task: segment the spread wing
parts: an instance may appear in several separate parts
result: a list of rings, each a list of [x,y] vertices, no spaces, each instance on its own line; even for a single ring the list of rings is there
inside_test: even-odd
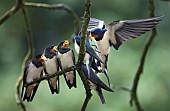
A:
[[[90,31],[95,28],[101,28],[105,27],[105,25],[104,21],[94,18],[90,18],[89,24],[88,25],[88,29],[86,30]]]
[[[152,28],[156,27],[157,24],[161,21],[163,16],[156,16],[158,17],[154,17],[146,19],[131,20],[117,21],[113,21],[112,23],[108,24],[107,29],[109,33],[110,39],[110,43],[116,48],[114,49],[118,49],[119,48],[121,44],[130,39],[135,38],[140,35],[146,33],[146,32],[151,30]]]

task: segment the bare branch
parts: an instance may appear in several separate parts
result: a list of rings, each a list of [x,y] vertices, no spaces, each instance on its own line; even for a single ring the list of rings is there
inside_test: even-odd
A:
[[[118,90],[122,90],[127,92],[131,92],[131,89],[130,89],[126,87],[120,86],[118,86],[114,89]]]
[[[31,56],[33,56],[33,38],[31,30],[31,27],[29,23],[29,21],[28,17],[29,19],[27,10],[24,6],[22,9],[22,10],[24,17],[26,25],[28,37],[27,37],[29,49],[31,49]]]
[[[0,26],[2,24],[11,17],[21,8],[22,8],[23,5],[21,4],[23,3],[22,0],[17,0],[16,3],[16,5],[15,5],[3,15],[0,17]]]
[[[78,34],[80,30],[80,23],[81,25],[80,20],[76,13],[68,6],[64,4],[60,4],[52,5],[41,3],[30,3],[26,2],[25,1],[24,6],[28,7],[32,7],[45,9],[54,10],[63,10],[67,12],[72,18],[75,25],[74,32],[72,36],[74,36]]]
[[[36,79],[33,81],[29,83],[24,84],[25,88],[26,87],[33,84],[40,82],[44,80],[47,80],[56,76],[58,76],[70,71],[76,70],[76,67],[74,66],[70,66],[72,67],[69,67],[65,69],[64,69],[61,71],[59,71],[54,74],[49,74],[51,75],[47,74],[38,79]]]
[[[85,53],[85,41],[87,34],[86,36],[87,32],[87,29],[90,18],[90,7],[91,5],[90,0],[85,0],[85,6],[86,8],[84,17],[84,21],[82,26],[81,35],[81,41],[79,54],[77,63],[76,68],[77,66],[77,70],[80,76],[85,88],[86,92],[86,97],[82,106],[81,111],[85,111],[88,103],[92,96],[90,86],[89,88],[88,82],[86,77],[81,69],[82,64],[84,59]]]
[[[145,62],[146,56],[150,46],[151,46],[152,42],[153,41],[155,37],[157,32],[155,27],[154,30],[153,28],[150,36],[148,40],[145,45],[140,61],[140,64],[136,73],[135,76],[133,83],[133,85],[131,91],[131,98],[130,103],[132,107],[133,103],[132,105],[133,101],[135,104],[135,108],[136,106],[137,111],[143,111],[143,110],[138,99],[137,92],[138,85],[139,83],[140,77],[143,72]],[[155,8],[154,5],[154,0],[148,0],[149,2],[149,11],[150,17],[151,17],[155,16],[154,12]]]
[[[21,106],[21,110],[24,111],[26,111],[26,108],[24,104],[21,99],[20,94],[20,88],[22,80],[25,67],[26,63],[32,58],[33,54],[33,45],[32,36],[31,29],[29,23],[27,9],[26,11],[25,7],[21,7],[22,9],[22,13],[23,11],[24,18],[26,25],[27,32],[28,36],[27,35],[28,43],[28,50],[27,54],[24,59],[22,66],[21,73],[16,83],[16,91],[15,95],[16,99],[16,102],[18,106]],[[22,0],[17,0],[21,3],[22,3]]]
[[[22,73],[21,73],[19,77],[18,78],[17,82],[16,83],[16,90],[15,95],[17,106],[21,106],[20,107],[22,111],[26,111],[26,108],[20,97],[20,88],[22,80]],[[24,71],[20,71],[22,72]],[[24,62],[23,63],[24,65]]]

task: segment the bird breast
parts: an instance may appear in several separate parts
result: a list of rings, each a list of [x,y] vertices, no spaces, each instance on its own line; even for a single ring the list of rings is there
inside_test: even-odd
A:
[[[57,72],[57,66],[58,68],[56,61],[57,63],[57,59],[55,55],[52,59],[50,59],[48,58],[46,62],[45,60],[45,67],[48,74],[53,74]]]
[[[102,40],[98,41],[97,42],[96,40],[97,44],[98,51],[105,55],[108,55],[110,51],[110,46],[109,41],[106,37],[105,35]]]
[[[60,63],[63,69],[69,67],[73,66],[74,65],[73,60],[73,56],[72,51],[69,51],[63,54],[59,53],[58,52],[58,57],[60,61]]]
[[[31,62],[29,67],[28,70],[26,81],[29,82],[33,81],[35,79],[40,78],[41,73],[43,69],[43,67],[40,67],[38,68]]]

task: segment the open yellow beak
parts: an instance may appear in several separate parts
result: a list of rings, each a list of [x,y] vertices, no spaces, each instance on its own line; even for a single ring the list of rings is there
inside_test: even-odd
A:
[[[42,54],[40,60],[42,61],[46,61],[48,59],[43,55],[45,54]]]
[[[63,44],[62,48],[68,48],[69,46],[69,42],[70,41],[66,40],[65,41]]]
[[[57,50],[57,46],[54,46],[52,50],[50,51],[55,52],[59,51]]]
[[[88,39],[91,39],[92,37],[91,32],[88,37]]]

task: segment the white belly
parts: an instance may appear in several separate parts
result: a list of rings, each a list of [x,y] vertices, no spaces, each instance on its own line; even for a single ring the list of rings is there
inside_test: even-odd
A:
[[[30,82],[34,80],[35,79],[40,78],[41,73],[43,69],[43,67],[36,68],[36,66],[34,66],[34,63],[33,65],[31,61],[30,66],[27,70],[28,70],[28,71],[26,79],[26,82]]]
[[[47,61],[45,61],[45,67],[48,74],[53,74],[57,72],[57,67],[58,67],[56,63],[57,61],[56,56],[55,56],[51,59],[47,59]]]
[[[58,52],[58,57],[61,63],[61,65],[63,69],[69,67],[74,66],[74,64],[72,56],[69,55],[73,55],[72,52],[73,51],[68,51],[68,52],[63,54],[59,53]]]
[[[98,51],[105,55],[108,55],[110,51],[110,45],[108,40],[104,38],[100,41],[96,41],[97,43]]]

